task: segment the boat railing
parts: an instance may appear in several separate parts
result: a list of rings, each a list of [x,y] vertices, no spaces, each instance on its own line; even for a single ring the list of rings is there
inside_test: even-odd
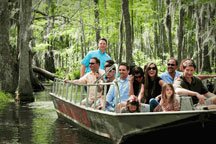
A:
[[[105,111],[106,101],[106,95],[108,90],[107,87],[112,85],[115,87],[116,93],[116,101],[114,109],[114,112],[118,112],[117,107],[116,107],[120,101],[120,92],[117,79],[110,83],[104,83],[84,84],[80,84],[71,82],[67,82],[66,84],[65,80],[61,79],[55,78],[52,89],[51,93],[55,96],[69,102],[69,103],[73,103],[77,105],[86,107],[87,108],[99,109],[97,103],[98,98],[97,95],[98,90],[98,86],[102,86],[103,88],[101,95],[101,98],[102,106],[100,109],[100,110]],[[179,96],[180,106],[180,111],[185,111],[198,110],[193,103],[192,98],[189,96],[181,95]],[[88,103],[89,97],[89,88],[91,87],[95,87],[95,92],[94,96],[95,101],[94,102],[91,106],[89,105],[82,105],[82,100],[86,98],[86,103]],[[199,108],[202,109],[202,107]]]
[[[90,107],[94,109],[98,109],[97,106],[97,99],[99,102],[97,95],[98,97],[99,86],[102,87],[102,91],[100,100],[102,101],[102,107],[99,109],[104,110],[105,110],[106,102],[106,95],[108,90],[108,86],[114,85],[116,88],[115,87],[116,93],[116,106],[119,99],[119,89],[118,85],[117,80],[112,81],[114,82],[104,83],[97,83],[99,82],[92,84],[82,84],[70,82],[65,82],[65,80],[61,79],[55,78],[52,89],[52,94],[71,103],[73,103],[77,105],[88,107]],[[91,87],[95,87],[95,91],[94,98],[95,100],[92,106],[87,105],[83,105],[81,104],[82,100],[86,98],[86,102],[88,105],[89,97],[89,88]],[[116,107],[115,110],[116,112]]]

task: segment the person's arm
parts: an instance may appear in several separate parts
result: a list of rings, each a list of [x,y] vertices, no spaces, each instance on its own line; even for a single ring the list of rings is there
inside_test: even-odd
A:
[[[144,84],[142,84],[141,87],[138,97],[138,100],[140,103],[144,95]]]
[[[89,74],[88,73],[86,74],[82,77],[81,77],[78,79],[72,80],[72,83],[77,84],[87,84],[87,80],[88,82],[87,78]]]
[[[201,80],[202,80],[210,78],[215,78],[216,76],[216,75],[197,75],[197,77]]]
[[[162,88],[163,84],[165,84],[165,82],[161,79],[160,81],[159,79],[159,84]]]
[[[205,96],[200,94],[197,92],[196,92],[182,88],[179,88],[179,87],[175,89],[176,94],[180,95],[195,96],[199,99],[199,103],[202,104],[203,104],[206,98]]]
[[[114,97],[114,90],[115,92],[114,85],[111,85],[109,90],[106,96],[106,101],[109,105],[110,104],[113,102],[113,97],[114,99],[113,95]]]
[[[86,67],[82,64],[81,67],[80,77],[84,76]]]
[[[130,97],[132,95],[134,95],[134,87],[133,89],[134,76],[130,75],[129,78],[129,93]]]
[[[155,99],[159,102],[162,96],[161,95],[161,94],[155,97]]]
[[[208,92],[205,94],[203,94],[207,97],[211,97],[216,96],[214,93]]]

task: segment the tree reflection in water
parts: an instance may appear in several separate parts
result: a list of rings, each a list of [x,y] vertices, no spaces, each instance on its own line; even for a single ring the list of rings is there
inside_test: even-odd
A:
[[[14,103],[10,103],[2,109],[0,111],[0,143],[7,144],[7,143],[14,144],[50,144],[48,143],[57,144],[93,144],[100,143],[98,144],[111,143],[99,138],[90,136],[82,130],[78,128],[72,126],[58,119],[56,112],[55,112],[53,104],[49,95],[49,89],[46,89],[46,91],[35,93],[35,102],[27,104],[22,105],[18,105]]]

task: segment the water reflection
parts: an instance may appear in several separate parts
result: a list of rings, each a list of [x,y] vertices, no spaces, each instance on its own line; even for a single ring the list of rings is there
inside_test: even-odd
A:
[[[8,104],[4,109],[0,110],[0,143],[3,144],[93,144],[100,143],[98,144],[106,143],[110,143],[105,140],[95,137],[89,136],[89,134],[58,119],[56,112],[55,112],[53,104],[49,95],[48,91],[37,93],[35,93],[36,98],[35,102],[29,104],[23,105],[17,105],[13,103]]]
[[[17,105],[13,103],[8,104],[7,106],[0,110],[0,143],[3,144],[110,144],[111,142],[101,138],[91,135],[87,132],[76,127],[63,122],[64,121],[59,120],[55,111],[51,98],[48,93],[50,90],[50,88],[46,88],[47,91],[35,93],[35,102],[25,105]],[[169,130],[153,133],[143,136],[138,136],[127,139],[122,144],[140,144],[144,143],[148,141],[156,142],[160,142],[173,143],[173,141],[169,141],[170,139],[174,139],[181,143],[189,141],[187,140],[192,140],[195,142],[207,141],[211,141],[215,134],[212,131],[216,130],[216,125],[211,125],[205,129],[198,127],[194,127],[191,125],[186,127]],[[194,138],[193,135],[197,135]]]

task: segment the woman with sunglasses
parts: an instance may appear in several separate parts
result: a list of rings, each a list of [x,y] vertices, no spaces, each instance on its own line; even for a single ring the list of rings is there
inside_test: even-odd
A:
[[[140,92],[138,98],[139,101],[141,102],[144,97],[144,103],[149,104],[150,104],[150,111],[153,111],[154,107],[158,105],[158,103],[154,105],[154,103],[152,104],[150,103],[150,99],[155,97],[158,102],[160,97],[159,95],[161,94],[162,86],[165,82],[158,76],[158,72],[157,65],[153,62],[149,62],[146,66],[144,74],[144,84],[142,84]]]
[[[138,97],[141,87],[142,83],[144,83],[144,73],[142,68],[138,66],[136,66],[132,69],[132,73],[129,78],[130,82],[130,95],[134,95]]]

